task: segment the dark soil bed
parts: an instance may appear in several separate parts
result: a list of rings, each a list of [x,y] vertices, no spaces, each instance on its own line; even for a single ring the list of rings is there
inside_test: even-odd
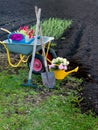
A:
[[[82,86],[83,86],[82,96],[84,100],[80,104],[82,112],[86,112],[91,109],[92,110],[96,112],[97,115],[98,113],[98,87],[97,70],[96,71],[96,73],[93,72],[95,71],[93,70],[97,69],[97,64],[96,67],[96,68],[93,67],[93,64],[94,64],[94,67],[96,63],[95,63],[92,63],[91,58],[92,57],[94,53],[92,52],[93,50],[93,48],[89,45],[90,46],[83,44],[82,38],[83,40],[84,36],[86,38],[84,35],[85,26],[80,24],[73,24],[71,28],[64,32],[64,33],[61,37],[61,38],[57,40],[57,46],[56,51],[57,49],[57,55],[63,57],[67,57],[67,58],[70,62],[70,68],[72,68],[72,69],[77,66],[79,66],[79,70],[74,76],[78,77],[79,78],[83,78],[84,82]],[[97,58],[95,55],[95,60],[96,62]],[[97,54],[97,50],[95,50],[96,52]],[[81,96],[81,93],[80,94]]]
[[[20,0],[16,1],[16,3],[11,0],[10,1],[6,0],[7,1],[0,0],[0,4],[2,8],[0,8],[0,17],[1,15],[0,27],[4,27],[12,31],[13,30],[17,27],[23,24],[30,24],[34,22],[35,17],[34,10],[34,6],[37,5],[42,8],[42,19],[46,19],[51,17],[55,17],[69,19],[73,20],[73,24],[71,28],[66,32],[64,32],[63,36],[63,40],[62,37],[56,41],[58,45],[56,49],[57,55],[60,56],[67,57],[70,61],[70,67],[74,67],[78,65],[80,67],[79,71],[76,76],[81,77],[85,78],[84,79],[83,95],[85,103],[84,104],[84,108],[91,109],[93,109],[98,115],[98,57],[98,13],[97,15],[98,9],[98,1],[96,0],[60,0],[62,1],[56,0],[43,0],[42,2],[37,0],[35,2],[30,0]],[[1,58],[4,60],[0,59],[0,63],[1,67],[0,68],[4,69],[4,66],[8,66],[6,64],[6,59]],[[6,36],[0,32],[0,36],[1,40]]]

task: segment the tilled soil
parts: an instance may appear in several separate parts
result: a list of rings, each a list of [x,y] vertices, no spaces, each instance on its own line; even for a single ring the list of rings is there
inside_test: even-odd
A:
[[[0,14],[1,18],[0,23],[0,27],[4,27],[12,31],[13,30],[23,24],[30,24],[34,23],[35,19],[34,6],[37,5],[42,8],[42,19],[50,18],[51,17],[55,17],[69,19],[73,20],[73,22],[72,27],[63,34],[63,41],[62,38],[61,38],[57,40],[57,45],[58,43],[56,50],[58,56],[60,56],[67,57],[70,61],[70,66],[74,67],[78,65],[80,68],[78,73],[77,74],[78,77],[82,77],[85,79],[83,92],[83,96],[85,100],[86,104],[85,107],[89,105],[88,109],[93,109],[97,114],[98,112],[98,57],[97,59],[98,51],[98,16],[97,11],[98,13],[98,0],[46,0],[41,1],[43,2],[36,0],[35,2],[31,0],[21,0],[15,1],[9,0],[11,1],[5,0],[6,1],[0,0],[0,5],[2,5],[2,8],[0,8]],[[1,41],[4,37],[5,39],[5,34],[0,31]]]

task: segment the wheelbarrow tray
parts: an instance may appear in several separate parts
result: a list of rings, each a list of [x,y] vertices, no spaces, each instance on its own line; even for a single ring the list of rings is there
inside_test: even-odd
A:
[[[31,54],[33,49],[34,41],[30,44],[22,43],[9,43],[7,38],[5,41],[4,39],[4,42],[6,46],[9,51],[9,52],[13,52],[13,53],[27,55]],[[46,44],[51,41],[54,40],[54,37],[43,36],[43,43]],[[41,48],[40,38],[39,40],[38,38],[37,42],[36,51],[40,50]]]

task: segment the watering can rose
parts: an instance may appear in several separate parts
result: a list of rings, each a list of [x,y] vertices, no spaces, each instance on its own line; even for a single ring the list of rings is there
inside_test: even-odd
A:
[[[69,65],[69,62],[66,58],[58,57],[54,59],[53,59],[51,63],[51,65],[49,65],[49,69],[54,70],[67,70],[67,66]]]

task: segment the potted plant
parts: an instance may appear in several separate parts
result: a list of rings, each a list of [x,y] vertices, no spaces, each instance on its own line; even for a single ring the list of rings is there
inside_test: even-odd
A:
[[[49,69],[52,71],[54,71],[55,78],[59,80],[62,80],[63,79],[68,75],[74,72],[77,72],[79,68],[80,67],[76,67],[75,69],[68,71],[66,71],[69,64],[69,62],[66,58],[60,57],[58,57],[52,60],[50,66],[49,64]]]
[[[58,57],[52,60],[50,66],[49,64],[49,69],[52,71],[54,71],[55,78],[58,79],[64,79],[65,75],[65,72],[67,69],[68,64],[69,66],[69,62],[66,58]]]
[[[24,43],[29,44],[34,41],[34,30],[29,28],[29,26],[22,26],[24,27],[20,27],[18,31],[17,29],[17,32],[10,33],[8,36],[8,38],[9,44],[11,40],[13,44],[14,43]]]
[[[34,30],[29,27],[30,26],[21,26],[17,32],[18,32],[24,35],[25,36],[27,36],[29,38],[34,38]]]

